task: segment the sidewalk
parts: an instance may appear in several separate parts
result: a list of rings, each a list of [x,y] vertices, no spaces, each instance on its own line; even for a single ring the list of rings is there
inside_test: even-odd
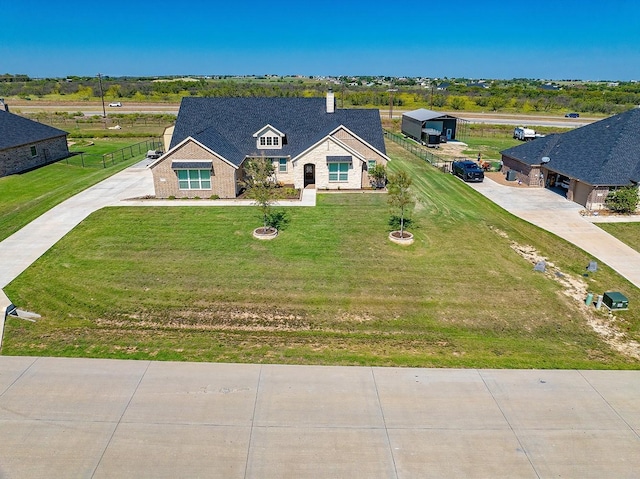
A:
[[[58,358],[0,357],[0,477],[39,479],[57,477],[110,478],[171,477],[315,479],[332,478],[368,479],[423,478],[511,479],[524,478],[633,478],[640,472],[640,405],[640,371],[475,370],[186,363]]]

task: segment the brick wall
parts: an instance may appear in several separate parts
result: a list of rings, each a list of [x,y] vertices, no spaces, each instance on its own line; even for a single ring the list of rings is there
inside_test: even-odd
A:
[[[0,151],[0,177],[18,173],[69,157],[69,153],[66,136],[61,136],[21,146]],[[34,145],[36,149],[36,156],[32,156],[31,149]]]
[[[507,171],[512,170],[516,172],[516,181],[520,181],[524,184],[530,186],[543,187],[545,179],[541,174],[541,170],[539,165],[534,165],[532,166],[521,162],[506,156],[502,156],[502,172],[506,175]]]
[[[167,198],[172,196],[178,198],[191,198],[195,197],[206,198],[216,195],[221,198],[235,198],[238,190],[237,179],[237,169],[222,159],[203,148],[193,141],[188,141],[179,148],[172,152],[161,161],[152,167],[155,192],[157,198]],[[196,160],[212,161],[211,189],[201,190],[180,190],[176,173],[171,167],[171,162],[178,160]]]

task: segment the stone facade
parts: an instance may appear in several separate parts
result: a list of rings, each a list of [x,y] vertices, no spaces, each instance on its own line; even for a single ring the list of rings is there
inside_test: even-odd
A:
[[[170,197],[181,198],[209,198],[215,195],[221,198],[236,198],[238,191],[238,169],[194,141],[189,139],[151,166],[153,176],[156,198],[166,198]],[[204,161],[212,161],[211,184],[211,189],[185,190],[180,190],[176,171],[171,166],[173,161],[179,160]]]
[[[387,162],[387,158],[363,142],[358,138],[344,128],[339,128],[332,136],[336,138],[356,151],[364,157],[367,161],[371,160],[375,160],[377,164],[386,166]],[[366,188],[372,186],[367,171],[368,169],[368,165],[364,165],[361,181],[361,187]]]
[[[350,151],[338,142],[329,137],[293,161],[294,179],[294,184],[296,188],[304,188],[304,165],[312,163],[315,167],[315,183],[316,189],[361,189],[362,181],[363,162]],[[347,181],[333,182],[329,180],[329,168],[327,160],[327,156],[352,156],[352,161],[349,165]]]
[[[516,172],[516,181],[519,181],[528,186],[543,187],[545,184],[545,177],[539,165],[529,165],[506,156],[502,156],[502,171],[505,175],[507,171],[512,170]]]
[[[68,157],[69,153],[66,136],[65,135],[7,149],[0,151],[0,177],[15,174],[42,166]],[[35,155],[32,154],[31,147],[35,147]]]

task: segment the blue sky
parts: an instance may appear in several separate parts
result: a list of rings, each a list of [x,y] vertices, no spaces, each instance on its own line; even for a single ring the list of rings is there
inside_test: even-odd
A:
[[[270,2],[246,0],[240,2],[144,0],[97,2],[86,1],[0,0],[0,73],[22,73],[34,77],[105,74],[110,76],[295,74],[306,75],[370,75],[487,78],[527,78],[605,80],[640,80],[640,1],[544,0],[523,1],[455,0],[448,2],[341,1],[303,2]]]

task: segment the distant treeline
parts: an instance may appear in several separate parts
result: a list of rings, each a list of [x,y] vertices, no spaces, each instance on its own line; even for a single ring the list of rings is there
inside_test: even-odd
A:
[[[148,78],[122,78],[102,77],[101,81],[96,77],[73,77],[65,79],[32,79],[24,75],[0,75],[0,97],[18,97],[24,99],[37,99],[86,101],[99,99],[102,93],[106,101],[165,102],[177,102],[184,96],[219,97],[323,97],[329,87],[335,89],[338,107],[387,107],[393,99],[393,105],[404,109],[423,108],[476,111],[552,112],[571,111],[583,113],[612,114],[627,110],[640,104],[640,82],[613,83],[601,82],[559,82],[553,85],[536,80],[519,79],[479,82],[470,82],[463,79],[442,81],[419,81],[402,78],[345,77],[331,80],[308,77],[227,77],[155,80]]]

